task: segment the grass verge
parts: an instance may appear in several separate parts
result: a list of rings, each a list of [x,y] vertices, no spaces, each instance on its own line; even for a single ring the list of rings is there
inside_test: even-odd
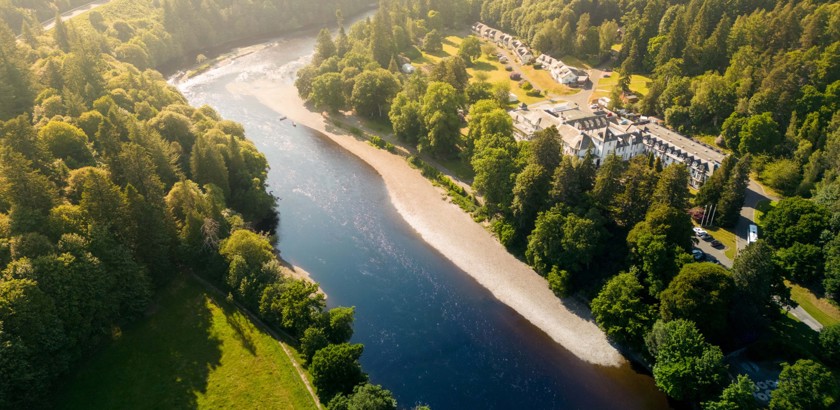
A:
[[[721,242],[727,249],[723,252],[729,259],[734,260],[736,255],[736,245],[735,234],[730,230],[724,228],[718,227],[706,227],[705,230],[714,238]]]
[[[467,193],[464,189],[434,167],[428,164],[415,156],[409,156],[407,159],[408,163],[413,167],[420,170],[423,176],[430,180],[433,184],[441,187],[446,190],[451,200],[469,214],[473,215],[480,206],[477,200],[471,195]]]
[[[824,326],[828,326],[833,324],[840,323],[840,308],[833,304],[827,298],[820,298],[806,288],[789,282],[785,282],[791,289],[791,298],[813,317]]]
[[[277,341],[257,327],[236,308],[211,296],[194,280],[182,275],[161,292],[150,316],[128,329],[86,363],[62,385],[54,400],[61,408],[72,409],[121,408],[250,408],[313,409],[317,408],[289,358]]]

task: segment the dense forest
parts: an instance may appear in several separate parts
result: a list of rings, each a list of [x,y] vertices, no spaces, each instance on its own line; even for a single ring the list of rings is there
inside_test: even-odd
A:
[[[467,163],[474,173],[472,188],[481,196],[482,206],[474,212],[512,252],[522,255],[561,297],[576,294],[589,300],[596,321],[610,338],[651,368],[658,386],[672,398],[713,408],[757,408],[753,381],[741,376],[729,384],[724,354],[745,347],[750,358],[787,361],[770,408],[829,408],[840,399],[837,381],[828,367],[837,365],[838,324],[825,329],[810,343],[790,341],[784,311],[792,302],[786,280],[840,300],[840,195],[839,40],[840,8],[836,2],[610,1],[534,1],[525,3],[498,0],[441,2],[384,1],[374,18],[338,32],[321,31],[312,63],[298,72],[298,93],[317,108],[332,112],[348,110],[375,123],[389,123],[396,137],[426,158]],[[624,108],[664,118],[669,127],[690,135],[720,135],[717,143],[731,154],[698,193],[689,191],[687,167],[677,164],[665,167],[652,156],[639,156],[628,162],[614,156],[596,168],[593,159],[563,156],[556,128],[541,129],[530,141],[515,141],[506,85],[467,72],[477,57],[496,51],[473,37],[463,38],[455,54],[429,64],[424,55],[439,55],[447,33],[459,33],[477,19],[522,37],[540,52],[615,65],[621,77],[616,92],[627,91],[631,74],[650,74],[649,91],[638,104]],[[763,217],[761,239],[742,250],[731,269],[691,258],[694,236],[690,208],[710,203],[718,205],[717,224],[730,229],[737,223],[751,176],[756,177],[785,196]],[[401,67],[417,60],[427,62],[408,75]]]
[[[0,5],[0,19],[8,25],[13,31],[18,33],[34,29],[41,26],[41,22],[54,17],[56,12],[63,12],[83,5],[90,2],[87,0],[61,0],[57,1],[37,0],[18,0],[11,2],[5,2]]]
[[[314,105],[329,111],[351,110],[360,117],[391,125],[395,136],[427,158],[462,162],[471,168],[482,206],[474,212],[508,248],[531,264],[559,296],[578,295],[589,301],[595,320],[609,338],[650,367],[658,386],[671,397],[711,408],[756,408],[753,381],[741,376],[729,383],[724,354],[744,347],[750,358],[785,361],[770,408],[830,408],[838,402],[836,370],[840,362],[840,326],[829,326],[807,343],[788,337],[784,308],[791,303],[786,280],[840,300],[840,5],[833,1],[609,1],[395,0],[382,2],[375,17],[338,32],[321,31],[312,63],[299,72],[298,91]],[[223,119],[210,107],[193,108],[153,68],[182,57],[199,60],[203,51],[226,42],[324,24],[365,7],[362,1],[284,2],[162,0],[141,2],[118,0],[45,33],[37,21],[54,13],[47,4],[0,5],[6,23],[0,23],[0,290],[0,408],[49,406],[49,385],[124,324],[142,317],[152,294],[180,272],[200,272],[270,324],[296,337],[322,400],[334,409],[351,408],[367,397],[395,407],[389,392],[368,383],[358,363],[363,346],[351,344],[353,308],[327,308],[315,285],[285,277],[269,240],[277,223],[273,199],[265,190],[266,160],[246,138],[240,125]],[[477,19],[517,34],[539,51],[615,64],[621,78],[614,94],[628,90],[632,73],[650,75],[649,91],[630,110],[662,117],[670,127],[693,136],[712,135],[731,154],[699,192],[689,192],[687,168],[642,156],[626,163],[614,156],[596,168],[591,158],[563,157],[555,128],[540,131],[529,141],[515,141],[508,109],[508,85],[467,73],[476,58],[493,51],[469,36],[454,55],[406,75],[399,67],[441,49],[448,31],[463,30]],[[722,227],[735,225],[750,177],[756,177],[783,196],[760,221],[762,239],[740,251],[732,269],[692,260],[691,206],[717,203]]]
[[[289,30],[334,19],[337,7],[359,10],[361,2],[293,2],[289,4],[238,2],[197,3],[188,1],[140,2],[118,0],[68,22],[58,20],[54,30],[46,32],[35,22],[44,15],[41,3],[0,7],[5,16],[26,15],[20,40],[5,21],[0,22],[0,174],[0,408],[50,407],[52,384],[126,325],[143,317],[152,295],[178,275],[196,273],[210,280],[267,323],[293,337],[308,364],[320,397],[326,403],[335,396],[336,407],[374,399],[392,409],[397,405],[387,390],[367,383],[358,361],[364,347],[347,343],[352,335],[353,308],[338,307],[328,310],[316,284],[288,277],[271,244],[278,221],[274,198],[266,190],[267,160],[245,137],[242,125],[221,118],[210,106],[194,108],[151,67],[182,54],[245,37]],[[210,29],[235,21],[226,32]],[[294,16],[284,12],[284,7],[299,11]]]

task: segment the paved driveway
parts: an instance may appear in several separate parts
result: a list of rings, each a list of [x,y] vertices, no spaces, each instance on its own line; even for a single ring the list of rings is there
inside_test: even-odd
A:
[[[732,269],[731,268],[734,262],[725,255],[726,248],[722,248],[718,249],[711,246],[710,242],[706,241],[695,236],[696,241],[695,243],[695,247],[701,250],[705,253],[715,257],[724,267]]]
[[[747,188],[746,187],[744,206],[742,207],[740,215],[735,227],[736,243],[737,249],[740,250],[746,247],[749,227],[749,225],[755,223],[755,209],[758,203],[763,200],[777,200],[780,199],[767,193],[764,190],[756,181],[751,179]]]

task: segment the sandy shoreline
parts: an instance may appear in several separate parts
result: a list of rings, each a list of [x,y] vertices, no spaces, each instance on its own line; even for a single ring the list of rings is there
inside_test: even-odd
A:
[[[403,157],[379,149],[327,124],[323,116],[306,108],[292,85],[261,80],[253,82],[228,84],[228,90],[235,94],[254,96],[263,104],[297,122],[320,132],[373,167],[383,178],[391,201],[399,213],[420,235],[424,240],[485,287],[499,300],[512,308],[580,359],[594,364],[606,366],[619,366],[627,362],[622,355],[608,342],[604,333],[588,318],[582,318],[574,313],[548,289],[546,281],[529,267],[514,257],[488,232],[457,206],[447,201],[439,188],[435,187],[415,169],[411,168]]]

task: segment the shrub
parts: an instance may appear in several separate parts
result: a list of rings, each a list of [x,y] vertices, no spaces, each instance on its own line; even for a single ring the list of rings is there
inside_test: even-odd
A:
[[[568,295],[570,288],[570,274],[565,270],[560,270],[557,266],[553,266],[547,277],[549,288],[559,297],[564,297]]]
[[[498,219],[492,222],[491,229],[497,237],[502,245],[508,248],[512,245],[515,237],[515,229],[512,225],[501,219]]]
[[[371,136],[369,142],[374,146],[380,149],[386,150],[390,152],[395,152],[395,146],[389,142],[385,141],[385,140],[378,136]]]
[[[774,189],[788,196],[793,195],[799,185],[801,178],[800,170],[797,163],[788,159],[781,159],[766,165],[760,174],[761,180]]]
[[[819,340],[821,349],[821,355],[826,362],[835,366],[840,366],[840,324],[833,324],[835,325],[828,326],[822,329],[819,336]]]

